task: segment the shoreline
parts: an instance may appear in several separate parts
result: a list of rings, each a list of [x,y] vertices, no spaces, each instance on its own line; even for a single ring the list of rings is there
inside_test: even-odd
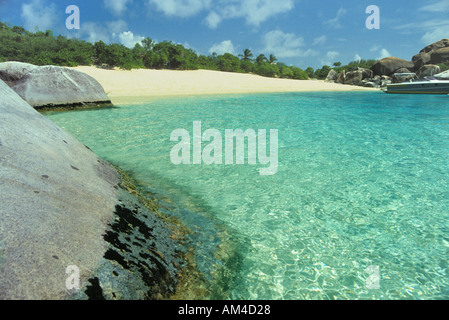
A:
[[[125,70],[113,69],[109,70],[90,66],[79,66],[72,69],[84,72],[98,81],[102,86],[113,104],[126,104],[141,103],[153,98],[174,97],[201,95],[230,94],[271,93],[296,92],[331,92],[378,91],[378,89],[332,83],[321,80],[300,80],[269,78],[251,74],[226,72],[206,70],[187,71],[142,69]]]

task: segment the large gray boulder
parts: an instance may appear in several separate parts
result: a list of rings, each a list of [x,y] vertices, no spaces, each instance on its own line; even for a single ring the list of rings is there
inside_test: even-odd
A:
[[[402,68],[405,68],[409,70],[414,70],[414,63],[411,61],[409,61],[402,59],[394,57],[387,57],[375,63],[371,68],[371,69],[374,73],[374,75],[385,75],[389,76],[393,75],[396,71]]]
[[[326,81],[331,82],[335,82],[338,78],[338,73],[333,69],[331,69],[326,78]]]
[[[437,65],[423,65],[416,73],[416,74],[418,78],[422,78],[428,76],[433,76],[440,73],[441,71],[440,67]]]
[[[449,70],[442,72],[435,75],[434,76],[435,78],[443,80],[449,80]]]
[[[449,63],[449,47],[445,47],[447,48],[442,48],[434,51],[431,55],[431,59],[430,63],[433,64]]]
[[[346,74],[345,70],[342,70],[338,75],[336,82],[339,83],[343,84],[345,82],[346,78]]]
[[[90,104],[110,104],[111,102],[101,85],[93,78],[85,73],[64,67],[50,66],[42,66],[31,71],[21,78],[13,87],[14,91],[33,107],[38,108],[57,106],[68,106]]]
[[[0,81],[0,246],[0,299],[62,299],[69,296],[65,283],[67,277],[66,268],[71,265],[76,265],[85,273],[95,270],[102,258],[106,247],[102,236],[107,228],[108,221],[112,219],[117,199],[117,191],[114,187],[118,181],[117,173],[83,145],[32,108],[2,81]]]
[[[174,292],[179,271],[179,246],[173,238],[173,231],[135,197],[119,186],[121,180],[116,170],[99,158],[85,146],[35,110],[0,79],[0,300],[10,300],[115,299],[162,299]],[[74,272],[77,267],[80,273],[80,290],[70,290],[76,283],[76,274],[68,274],[67,271]]]
[[[363,71],[358,69],[356,70],[350,71],[346,73],[346,77],[344,83],[344,84],[353,85],[359,86],[362,85],[363,75]]]
[[[2,80],[11,87],[25,75],[38,67],[34,65],[26,63],[20,62],[9,61],[9,62],[0,63],[0,80]]]

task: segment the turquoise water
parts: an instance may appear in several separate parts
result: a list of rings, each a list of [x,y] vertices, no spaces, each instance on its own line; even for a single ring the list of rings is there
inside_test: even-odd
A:
[[[449,299],[449,96],[395,96],[378,92],[352,93],[297,93],[209,96],[155,99],[145,104],[106,109],[46,114],[49,118],[68,131],[100,156],[134,175],[144,191],[156,194],[165,212],[178,217],[189,225],[194,232],[189,239],[195,248],[197,265],[208,281],[206,296],[197,298],[267,299]],[[203,130],[214,128],[224,133],[226,129],[277,129],[279,133],[279,166],[277,174],[270,176],[259,176],[260,165],[173,165],[170,160],[170,152],[176,143],[169,140],[172,131],[181,127],[192,132],[193,121],[201,121]],[[378,275],[367,268],[372,266],[378,267]],[[373,279],[377,285],[373,288],[370,284]]]

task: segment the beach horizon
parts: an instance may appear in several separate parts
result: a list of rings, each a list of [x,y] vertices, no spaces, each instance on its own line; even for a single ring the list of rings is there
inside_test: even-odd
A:
[[[250,74],[205,70],[170,70],[140,69],[124,70],[116,68],[112,69],[105,69],[93,66],[80,66],[70,68],[87,74],[97,80],[102,86],[111,100],[115,104],[123,104],[144,102],[149,99],[159,97],[198,95],[231,94],[270,93],[295,92],[319,92],[379,91],[379,89],[333,83],[322,80],[302,80],[271,78]]]

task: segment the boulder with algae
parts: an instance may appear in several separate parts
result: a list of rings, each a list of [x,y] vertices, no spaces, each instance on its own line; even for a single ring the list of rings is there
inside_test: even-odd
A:
[[[89,149],[35,110],[4,83],[0,81],[0,299],[104,299],[163,299],[173,293],[177,283],[177,276],[183,263],[179,256],[183,249],[171,236],[172,230],[151,211],[142,206],[138,199],[120,188],[121,177],[114,168],[99,158]],[[68,290],[66,282],[69,276],[66,272],[68,266],[76,266],[80,272],[80,290]]]

